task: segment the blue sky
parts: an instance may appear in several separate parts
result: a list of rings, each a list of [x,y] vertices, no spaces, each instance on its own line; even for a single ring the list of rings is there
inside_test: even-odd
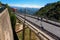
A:
[[[60,0],[0,0],[1,2],[6,4],[6,3],[10,5],[11,6],[24,7],[29,7],[34,8],[38,8],[42,7],[48,3],[56,2]]]

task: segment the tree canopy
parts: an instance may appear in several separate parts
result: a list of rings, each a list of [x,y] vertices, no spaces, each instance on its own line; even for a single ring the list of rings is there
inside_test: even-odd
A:
[[[45,18],[51,19],[60,20],[60,1],[53,3],[49,3],[43,7],[41,8],[40,9],[37,13],[36,11],[36,15],[42,17],[43,16]]]
[[[0,1],[0,6],[1,8],[2,4]]]

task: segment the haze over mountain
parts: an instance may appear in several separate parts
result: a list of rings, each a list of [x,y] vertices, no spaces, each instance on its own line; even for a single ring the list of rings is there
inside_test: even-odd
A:
[[[29,14],[33,14],[39,10],[41,8],[35,8],[23,7],[18,7],[12,6],[10,7],[15,8],[19,11],[17,12],[24,13],[25,13],[25,12],[25,8],[27,12],[26,13]]]

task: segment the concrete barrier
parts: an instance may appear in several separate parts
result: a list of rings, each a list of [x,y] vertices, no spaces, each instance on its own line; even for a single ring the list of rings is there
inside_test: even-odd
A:
[[[7,8],[5,10],[0,13],[0,40],[14,40],[13,37],[12,27],[11,26],[9,14]]]

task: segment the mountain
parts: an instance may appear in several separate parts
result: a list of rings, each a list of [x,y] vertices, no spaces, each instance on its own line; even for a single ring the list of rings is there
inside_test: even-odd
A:
[[[56,20],[60,21],[60,1],[54,3],[50,3],[39,9],[39,11],[35,13],[35,15],[39,15],[38,16],[46,18],[52,20]]]
[[[11,8],[17,8],[18,12],[23,13],[25,13],[25,9],[27,14],[33,14],[39,10],[39,8],[29,8],[25,7],[27,8],[21,7],[14,7],[14,6]]]

